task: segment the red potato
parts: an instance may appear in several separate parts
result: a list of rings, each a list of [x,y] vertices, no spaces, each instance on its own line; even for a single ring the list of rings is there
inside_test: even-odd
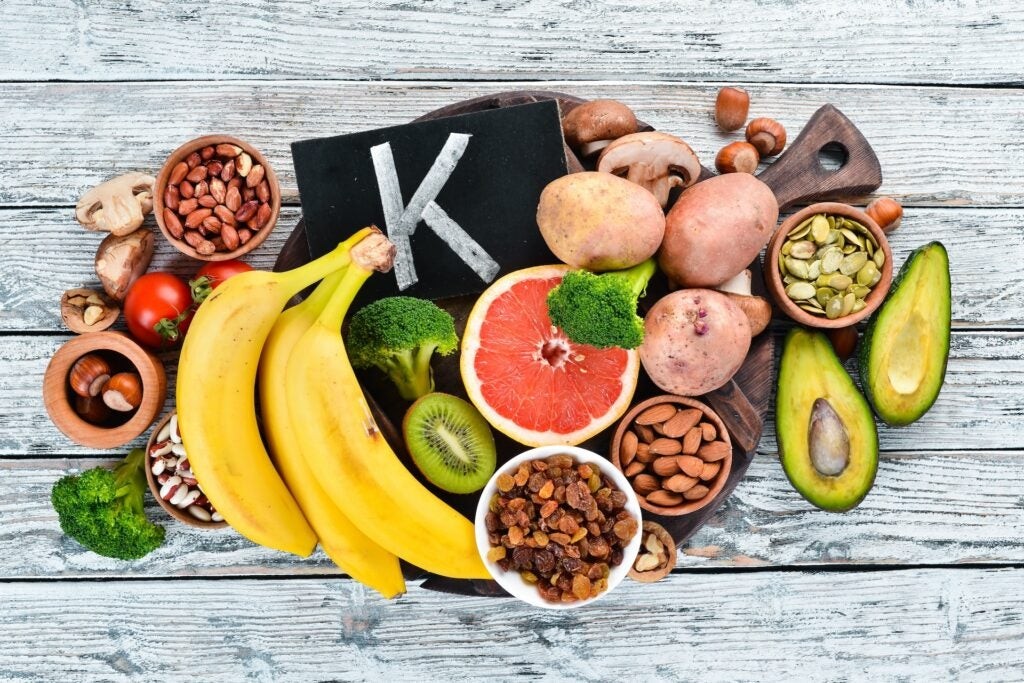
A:
[[[778,203],[767,185],[750,174],[734,173],[714,177],[694,185],[683,192],[667,216],[664,240],[658,256],[659,267],[671,279],[683,287],[717,287],[744,270],[754,260],[773,234],[778,218]]]
[[[597,271],[618,270],[634,266],[654,255],[662,241],[665,230],[665,216],[657,200],[651,192],[631,182],[608,173],[582,172],[561,177],[548,184],[542,192],[537,212],[537,222],[546,243],[556,257],[570,266]]]
[[[654,383],[669,393],[685,396],[698,396],[720,387],[728,382],[742,365],[750,346],[751,328],[745,313],[723,293],[707,289],[687,289],[674,292],[657,301],[644,318],[645,336],[639,351],[643,367]]]

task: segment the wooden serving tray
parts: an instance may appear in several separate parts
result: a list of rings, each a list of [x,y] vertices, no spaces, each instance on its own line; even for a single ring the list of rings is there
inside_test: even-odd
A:
[[[882,184],[879,161],[865,138],[843,114],[829,104],[820,108],[785,152],[759,177],[774,191],[781,210],[796,203],[806,203],[870,193]],[[727,385],[700,398],[719,414],[733,441],[733,460],[731,472],[722,490],[708,506],[690,515],[667,517],[645,512],[644,516],[663,525],[680,546],[714,514],[745,474],[755,454],[769,406],[774,377],[774,344],[770,332],[755,337],[743,366]],[[407,405],[383,374],[371,371],[358,374],[380,428],[397,454],[414,474],[420,477],[405,448],[400,427]],[[415,120],[419,121],[552,99],[558,101],[563,116],[586,100],[563,93],[547,91],[513,91],[461,101],[426,114]],[[469,595],[506,595],[495,582],[462,580],[435,576],[403,563],[407,579],[424,578],[424,588]],[[275,264],[274,270],[289,270],[310,261],[304,224],[301,219],[287,240]],[[436,390],[466,398],[459,370],[458,354],[434,359]],[[460,338],[476,296],[464,296],[436,302],[453,315]],[[420,478],[429,488],[471,520],[474,516],[477,495],[453,495],[436,489]],[[495,431],[499,465],[527,448]],[[615,425],[580,446],[607,455]],[[641,372],[633,403],[663,393]],[[826,147],[846,157],[838,169],[826,170],[819,160],[819,153]],[[668,292],[664,278],[652,281],[641,308]],[[567,146],[566,155],[570,173],[588,168]],[[755,292],[764,296],[759,259],[751,265]],[[704,167],[698,182],[716,175]],[[654,130],[651,126],[641,122],[640,130]]]

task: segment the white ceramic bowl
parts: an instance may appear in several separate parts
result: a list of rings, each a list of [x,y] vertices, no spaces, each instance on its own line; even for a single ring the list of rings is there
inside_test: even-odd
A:
[[[535,448],[518,455],[497,470],[482,491],[475,514],[475,530],[478,552],[493,578],[511,595],[534,606],[549,609],[569,609],[591,604],[611,592],[627,575],[637,556],[641,542],[642,514],[636,495],[626,478],[605,458],[593,452],[578,447],[554,445]],[[490,548],[485,522],[490,500],[497,491],[497,477],[503,473],[514,474],[523,462],[546,458],[558,454],[571,455],[577,463],[585,463],[596,467],[616,485],[627,497],[625,508],[638,521],[638,532],[624,549],[623,562],[609,570],[608,589],[596,597],[585,600],[566,603],[552,603],[541,597],[535,585],[528,583],[522,579],[517,571],[503,571],[496,563],[488,561],[487,554]]]

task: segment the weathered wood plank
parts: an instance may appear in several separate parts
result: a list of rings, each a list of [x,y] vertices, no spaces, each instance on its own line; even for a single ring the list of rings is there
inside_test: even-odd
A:
[[[888,1],[872,4],[869,12],[854,4],[735,2],[725,12],[711,4],[564,0],[555,4],[540,0],[517,2],[443,0],[426,3],[360,1],[329,4],[233,0],[210,5],[176,5],[147,0],[89,2],[14,0],[0,4],[0,59],[10,80],[101,80],[257,78],[444,79],[595,79],[628,77],[638,79],[910,83],[1019,83],[1024,15],[1013,1],[915,4]],[[46,41],[38,40],[41,26],[46,26]]]
[[[730,499],[698,534],[680,550],[679,568],[845,564],[896,565],[1024,562],[1024,451],[996,452],[957,451],[948,453],[922,452],[884,454],[874,489],[861,506],[840,516],[815,510],[790,487],[773,455],[758,456]],[[139,562],[122,562],[94,555],[62,534],[48,499],[51,486],[60,476],[98,465],[112,466],[115,461],[90,459],[35,459],[31,460],[0,460],[0,580],[109,577],[240,576],[331,574],[339,570],[319,551],[306,560],[256,546],[230,530],[202,531],[176,523],[153,502],[148,513],[168,530],[166,544]]]
[[[724,141],[738,137],[720,134],[710,118],[716,86],[652,83],[451,83],[237,82],[203,83],[160,82],[95,84],[10,84],[0,92],[0,205],[73,204],[84,190],[113,175],[136,169],[157,170],[173,147],[197,135],[218,130],[237,134],[262,148],[278,171],[287,200],[297,196],[288,145],[294,140],[400,124],[433,109],[461,99],[519,87],[565,89],[585,97],[616,97],[634,106],[641,117],[657,127],[684,136],[709,166]],[[1024,145],[1019,134],[1018,112],[1024,109],[1024,91],[1008,89],[956,89],[751,85],[752,116],[769,115],[778,118],[794,135],[820,105],[831,102],[845,112],[861,129],[878,154],[886,179],[880,191],[897,196],[910,205],[1024,206]]]
[[[177,680],[200,669],[207,680],[305,681],[310,680],[505,680],[520,677],[583,680],[886,680],[1015,680],[1024,666],[1020,605],[1024,597],[1024,570],[918,570],[810,574],[765,572],[730,575],[675,575],[655,585],[627,582],[598,605],[583,611],[542,612],[518,602],[464,598],[414,589],[390,605],[350,582],[330,579],[68,583],[13,583],[0,585],[0,629],[5,635],[0,667],[11,678],[34,678],[42,671],[60,671],[66,677],[111,680]]]
[[[1024,332],[992,333],[958,332],[953,334],[951,355],[944,389],[932,410],[914,425],[900,429],[880,428],[880,447],[887,451],[907,450],[1024,449],[1024,413],[1020,405],[1021,389],[1024,384]],[[89,455],[103,452],[77,447],[59,433],[49,420],[42,406],[41,393],[42,377],[48,360],[65,338],[61,336],[39,337],[12,335],[0,337],[0,417],[3,427],[0,437],[0,456]],[[771,454],[775,449],[773,421],[769,419],[760,449]],[[168,361],[169,385],[174,386],[174,365]]]
[[[1020,239],[1024,210],[962,210],[918,208],[909,210],[899,231],[890,236],[898,269],[911,249],[935,238],[946,243],[952,265],[954,326],[962,327],[1024,328],[1024,287],[1020,283],[1020,263],[1024,262],[1024,240]],[[0,264],[0,332],[63,332],[58,303],[63,290],[77,286],[94,286],[98,284],[93,268],[93,254],[103,235],[80,230],[69,209],[0,209],[5,238],[5,257]],[[284,207],[278,227],[265,244],[245,258],[257,268],[271,269],[282,244],[302,213],[298,207]],[[151,269],[169,270],[185,278],[193,276],[198,263],[180,254],[164,241],[151,217],[146,224],[157,233],[157,251]]]

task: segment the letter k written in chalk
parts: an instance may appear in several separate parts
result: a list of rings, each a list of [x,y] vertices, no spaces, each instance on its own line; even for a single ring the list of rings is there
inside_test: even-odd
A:
[[[500,270],[499,264],[456,222],[435,202],[468,146],[471,135],[462,133],[450,133],[443,147],[407,205],[404,205],[391,146],[387,142],[374,146],[370,149],[380,194],[388,237],[396,246],[394,268],[398,289],[402,291],[415,284],[418,280],[411,248],[410,239],[422,219],[484,282],[490,283]]]

